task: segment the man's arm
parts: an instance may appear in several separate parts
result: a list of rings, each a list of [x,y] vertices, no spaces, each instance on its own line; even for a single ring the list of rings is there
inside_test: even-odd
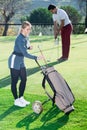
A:
[[[59,27],[56,21],[54,23],[54,38],[56,39],[59,33],[63,27],[64,25],[64,20],[61,20],[61,23]]]
[[[58,25],[56,21],[54,21],[54,37],[56,40],[58,33]]]
[[[61,23],[59,27],[59,33],[61,30],[64,26],[64,24],[65,20],[63,20],[65,19],[61,20]]]

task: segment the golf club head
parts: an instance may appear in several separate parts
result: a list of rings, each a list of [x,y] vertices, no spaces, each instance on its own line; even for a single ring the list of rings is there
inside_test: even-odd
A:
[[[59,38],[56,38],[54,44],[57,45],[59,44]]]

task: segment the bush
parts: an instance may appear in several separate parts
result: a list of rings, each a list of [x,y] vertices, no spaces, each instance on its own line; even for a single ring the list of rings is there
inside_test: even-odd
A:
[[[74,7],[68,6],[61,6],[61,8],[65,10],[67,13],[73,25],[73,33],[75,34],[79,34],[84,33],[84,25],[82,24],[80,24],[81,18],[82,20],[82,17]]]
[[[73,34],[83,34],[85,29],[85,25],[81,24],[77,24],[79,25],[73,25]]]
[[[42,33],[42,35],[53,35],[53,26],[49,25],[33,25],[33,26],[32,30],[31,35],[40,35],[38,34]]]
[[[61,6],[61,8],[65,10],[67,13],[72,23],[75,24],[79,23],[81,21],[82,17],[74,7],[68,6]]]
[[[52,15],[46,8],[40,8],[33,10],[30,15],[31,16],[26,16],[21,18],[21,20],[25,20],[25,19],[29,21],[33,24],[53,24]]]

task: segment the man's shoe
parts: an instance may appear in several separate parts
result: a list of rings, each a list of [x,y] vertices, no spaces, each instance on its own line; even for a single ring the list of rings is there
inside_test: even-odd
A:
[[[63,62],[67,60],[68,60],[68,58],[64,58],[62,57],[58,59],[58,62]]]
[[[14,102],[14,105],[20,107],[26,107],[26,104],[20,101],[19,97],[18,100],[17,98]]]
[[[20,97],[19,100],[23,103],[27,105],[31,104],[30,103],[30,102],[26,100],[22,97]]]

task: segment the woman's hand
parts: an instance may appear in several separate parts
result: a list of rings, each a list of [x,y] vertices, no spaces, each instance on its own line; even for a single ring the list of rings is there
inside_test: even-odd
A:
[[[33,48],[33,46],[29,46],[29,50],[32,50]]]
[[[41,55],[37,57],[37,60],[43,60],[45,58]]]

